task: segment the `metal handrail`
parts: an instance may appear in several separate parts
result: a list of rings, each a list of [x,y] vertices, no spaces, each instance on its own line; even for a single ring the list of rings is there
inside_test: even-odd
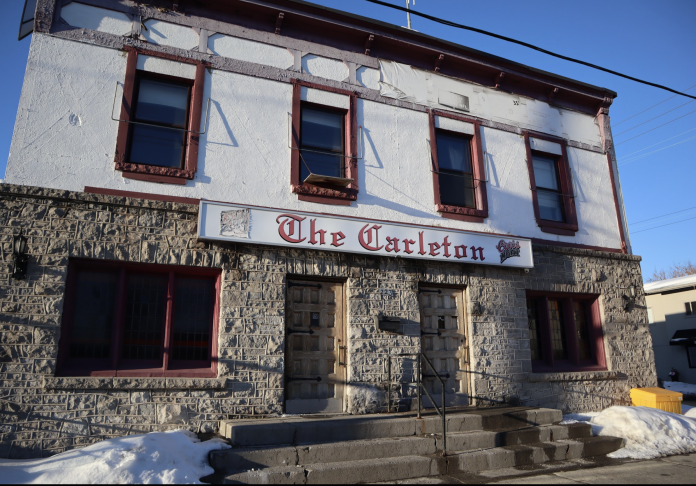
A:
[[[416,372],[417,398],[418,408],[417,418],[421,419],[422,402],[420,389],[422,389],[430,400],[441,419],[442,423],[443,451],[443,456],[447,456],[447,441],[445,384],[439,374],[425,354],[421,353],[406,353],[388,356],[388,388],[387,392],[388,412],[391,412],[391,389],[392,384],[391,365],[391,359],[395,357],[419,357]],[[442,400],[441,404],[442,410],[437,405],[435,401],[421,380],[421,359],[427,364],[433,372],[435,376],[441,384],[441,388]],[[400,384],[414,384],[414,382],[403,382],[399,381]]]

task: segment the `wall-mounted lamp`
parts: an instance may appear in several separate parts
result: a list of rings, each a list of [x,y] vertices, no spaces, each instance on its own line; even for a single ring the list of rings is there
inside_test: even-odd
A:
[[[21,231],[18,235],[13,236],[12,244],[14,265],[13,266],[12,278],[20,280],[26,278],[27,268],[29,257],[26,253],[27,249],[27,239]]]
[[[636,289],[634,285],[632,285],[628,287],[618,287],[622,289],[628,290],[629,295],[623,294],[622,297],[625,302],[624,307],[625,312],[629,312],[635,304],[636,300]]]

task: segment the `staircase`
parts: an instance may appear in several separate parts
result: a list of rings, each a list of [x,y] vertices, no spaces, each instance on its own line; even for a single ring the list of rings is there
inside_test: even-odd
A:
[[[622,447],[622,438],[592,436],[590,426],[585,424],[556,425],[563,419],[560,410],[513,407],[447,413],[447,456],[442,456],[442,424],[439,416],[426,416],[421,419],[403,414],[356,416],[337,416],[326,418],[293,417],[282,419],[224,421],[222,431],[234,448],[210,452],[210,462],[216,473],[203,480],[228,484],[269,484],[370,483],[458,473],[476,473],[487,470],[523,466],[604,455]]]

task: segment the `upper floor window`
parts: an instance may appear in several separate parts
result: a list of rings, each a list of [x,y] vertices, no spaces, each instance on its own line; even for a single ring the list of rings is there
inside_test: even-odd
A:
[[[471,158],[471,138],[466,136],[438,130],[436,136],[439,170],[440,199],[442,204],[471,208],[476,208],[472,163]]]
[[[435,202],[437,210],[443,217],[472,222],[482,222],[488,215],[485,174],[480,139],[481,131],[479,122],[448,113],[431,110],[430,117],[431,153]]]
[[[557,159],[533,152],[532,157],[535,181],[536,181],[540,219],[545,220],[561,222],[565,222],[565,218],[563,206],[563,196],[560,187],[558,164]]]
[[[293,192],[298,194],[298,200],[325,204],[350,205],[352,200],[356,200],[358,192],[358,159],[357,142],[358,134],[356,114],[357,96],[354,92],[293,80],[293,102],[290,139],[291,153],[291,183]]]
[[[303,102],[301,112],[300,155],[302,160],[300,167],[302,181],[306,181],[310,174],[335,178],[344,178],[345,138],[344,123],[346,114],[344,110],[332,109],[309,104]]]
[[[605,363],[601,324],[599,320],[599,310],[596,297],[576,294],[547,294],[535,292],[527,292],[527,313],[532,365],[535,372],[553,369],[604,369]]]
[[[147,53],[141,50],[127,47],[128,52],[115,159],[116,169],[122,172],[123,177],[161,183],[184,184],[196,175],[205,71],[204,64],[189,59],[165,57],[161,54]]]
[[[687,316],[694,315],[696,315],[696,301],[692,302],[685,302],[685,312]]]
[[[130,148],[130,155],[128,159],[131,163],[167,167],[182,168],[184,163],[189,113],[189,105],[192,82],[166,79],[146,72],[138,72],[138,79],[134,114],[131,127]]]
[[[58,371],[61,376],[216,376],[214,358],[216,350],[215,334],[219,272],[215,270],[155,265],[122,264],[117,262],[94,262],[77,260],[70,262],[59,354]]]
[[[574,236],[578,229],[577,216],[574,198],[571,171],[567,156],[566,144],[565,140],[545,136],[525,134],[525,141],[534,212],[537,223],[541,231],[558,235]]]

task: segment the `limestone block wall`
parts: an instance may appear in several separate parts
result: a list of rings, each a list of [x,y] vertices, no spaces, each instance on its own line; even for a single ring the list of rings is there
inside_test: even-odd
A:
[[[629,387],[657,384],[643,295],[630,313],[623,310],[622,287],[641,285],[639,257],[538,245],[534,247],[535,268],[529,271],[452,263],[443,263],[253,245],[197,242],[196,233],[198,206],[192,205],[1,184],[0,201],[0,457],[42,457],[111,437],[184,427],[195,432],[215,432],[223,419],[282,414],[284,398],[285,294],[288,275],[341,278],[345,283],[347,301],[348,367],[348,411],[358,414],[385,411],[387,402],[388,356],[420,351],[418,285],[443,284],[465,287],[472,394],[476,406],[491,406],[509,403],[560,408],[566,411],[598,410],[609,405],[627,403]],[[222,272],[221,302],[218,338],[218,377],[213,379],[55,377],[68,260],[75,257],[220,268]],[[600,294],[608,371],[589,373],[532,373],[524,294],[526,289]],[[11,236],[22,230],[29,238],[30,261],[27,280],[11,280]],[[373,316],[382,312],[402,317],[402,334],[388,334],[374,329]],[[394,386],[392,406],[409,409],[415,393],[412,385]],[[394,358],[391,366],[392,378],[410,382],[414,367],[408,359]]]

